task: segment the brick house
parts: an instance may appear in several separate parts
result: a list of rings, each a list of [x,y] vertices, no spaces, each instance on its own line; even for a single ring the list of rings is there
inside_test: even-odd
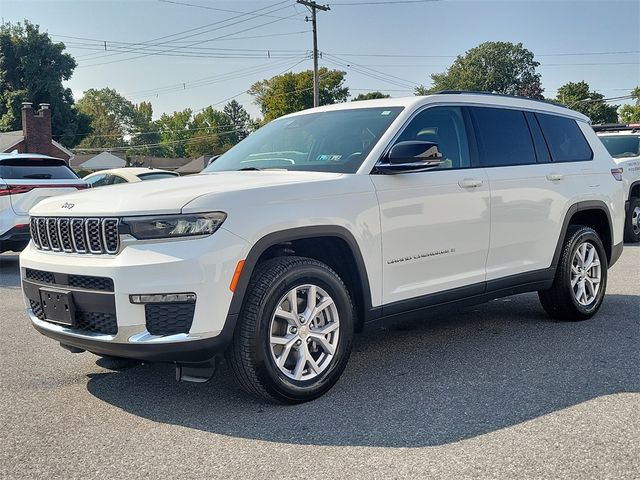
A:
[[[37,153],[47,155],[65,160],[68,164],[74,156],[74,154],[56,141],[52,139],[51,112],[48,104],[40,104],[39,112],[35,112],[31,103],[26,102],[22,104],[22,130],[0,133],[0,153],[10,153],[16,151],[19,153]]]

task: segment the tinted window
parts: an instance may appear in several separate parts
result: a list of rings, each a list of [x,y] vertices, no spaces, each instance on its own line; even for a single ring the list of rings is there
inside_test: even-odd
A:
[[[547,163],[551,161],[550,153],[537,119],[536,118],[534,113],[530,112],[525,112],[525,116],[527,120],[534,142],[538,162],[543,163]]]
[[[444,160],[438,169],[462,168],[470,166],[470,158],[468,140],[462,113],[460,107],[433,107],[425,110],[417,115],[404,130],[397,141],[409,141],[416,140],[437,143]]]
[[[203,172],[276,168],[297,171],[313,171],[343,173],[355,173],[371,150],[403,108],[397,107],[357,108],[303,114],[275,120],[250,135],[207,167]]]
[[[3,160],[0,164],[0,178],[9,179],[29,179],[38,180],[61,179],[78,179],[77,175],[61,160],[47,159],[28,159],[23,158],[19,159],[11,159]]]
[[[127,180],[124,178],[117,175],[112,175],[111,178],[110,184],[114,184],[127,183]]]
[[[85,178],[85,181],[91,185],[93,187],[97,187],[101,186],[108,185],[110,180],[110,176],[107,174],[100,174],[89,178]]]
[[[590,160],[592,157],[592,152],[585,138],[575,120],[568,118],[559,116],[544,114],[536,114],[551,153],[552,160],[556,162],[571,161],[579,161]]]
[[[476,135],[480,151],[480,162],[482,166],[501,166],[535,164],[536,160],[535,152],[531,134],[524,115],[522,111],[506,109],[471,107],[476,129]]]
[[[156,173],[147,173],[139,174],[138,177],[139,178],[144,181],[146,180],[150,180],[168,178],[173,178],[179,175],[165,172],[158,172]]]
[[[601,136],[600,139],[612,157],[621,158],[639,156],[640,154],[640,136],[628,135],[621,136]]]

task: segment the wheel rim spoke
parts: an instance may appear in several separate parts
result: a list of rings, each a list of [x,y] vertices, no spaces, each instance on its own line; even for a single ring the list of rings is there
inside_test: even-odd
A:
[[[278,303],[273,314],[269,328],[269,335],[271,355],[278,369],[286,376],[297,381],[311,380],[322,374],[332,362],[337,350],[340,331],[340,323],[337,307],[334,301],[326,291],[317,285],[307,284],[292,288]]]
[[[594,302],[598,296],[602,275],[600,258],[597,249],[592,243],[586,241],[579,245],[576,249],[572,262],[570,274],[570,281],[574,296],[578,303],[584,306],[587,306]]]

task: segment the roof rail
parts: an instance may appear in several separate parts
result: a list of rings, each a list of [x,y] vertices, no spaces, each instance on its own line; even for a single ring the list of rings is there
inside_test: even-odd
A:
[[[599,132],[604,132],[625,131],[630,131],[633,133],[640,130],[640,124],[601,124],[599,125],[593,125],[592,127],[594,131]]]
[[[462,94],[483,95],[501,97],[520,99],[543,103],[569,109],[567,106],[557,102],[549,100],[542,99],[538,99],[516,95],[489,92],[475,91],[453,90],[441,90],[432,93],[436,95],[441,94]]]

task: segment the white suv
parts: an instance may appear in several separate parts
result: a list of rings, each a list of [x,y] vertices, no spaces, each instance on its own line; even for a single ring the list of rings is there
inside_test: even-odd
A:
[[[7,251],[21,251],[30,241],[28,210],[41,200],[53,196],[71,192],[89,187],[66,164],[63,160],[39,154],[20,154],[16,153],[6,154],[0,153],[0,253]]]
[[[609,267],[621,256],[624,204],[622,184],[612,174],[615,164],[583,115],[553,104],[505,96],[449,92],[430,96],[345,103],[292,114],[269,123],[216,160],[199,175],[88,191],[42,202],[31,211],[34,240],[21,256],[21,271],[27,310],[35,329],[73,351],[154,361],[176,362],[179,379],[205,382],[213,373],[214,359],[223,353],[242,388],[270,400],[291,403],[307,401],[325,393],[338,380],[349,358],[354,332],[407,315],[426,319],[436,307],[473,304],[523,292],[538,291],[543,308],[555,319],[582,320],[593,316],[602,304]]]
[[[593,127],[603,143],[619,167],[619,174],[622,179],[625,191],[626,201],[626,218],[624,232],[624,240],[631,243],[640,242],[640,124],[633,125],[597,125]]]

